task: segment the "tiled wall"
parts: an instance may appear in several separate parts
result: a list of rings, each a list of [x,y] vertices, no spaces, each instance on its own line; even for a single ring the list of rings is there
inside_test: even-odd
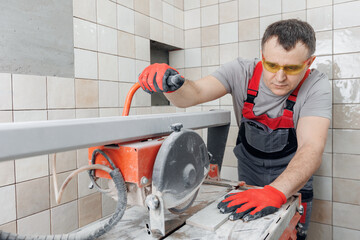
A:
[[[360,139],[360,70],[360,19],[357,15],[360,10],[360,1],[326,0],[161,0],[74,0],[74,36],[75,78],[64,78],[45,76],[34,76],[4,73],[0,73],[0,122],[44,120],[112,116],[117,116],[121,114],[125,96],[140,72],[150,61],[150,39],[184,49],[170,53],[170,63],[189,79],[196,80],[213,72],[222,64],[239,56],[246,58],[259,57],[261,37],[267,25],[280,19],[297,18],[308,21],[314,27],[317,37],[317,57],[314,66],[328,74],[333,90],[333,117],[322,165],[314,178],[315,196],[309,239],[360,239],[360,154],[358,146]],[[0,162],[0,229],[21,233],[65,233],[112,213],[113,201],[87,188],[89,181],[84,173],[69,185],[61,205],[55,205],[49,168],[53,155]],[[217,100],[187,109],[179,109],[172,106],[150,107],[150,95],[138,91],[130,114],[146,114],[184,111],[188,112],[201,111],[217,108],[232,110],[232,100],[229,95]],[[57,154],[60,182],[77,167],[87,164],[87,153],[84,149]],[[232,152],[236,140],[237,128],[234,115],[232,115],[230,132],[222,172],[222,178],[237,179],[236,160]]]

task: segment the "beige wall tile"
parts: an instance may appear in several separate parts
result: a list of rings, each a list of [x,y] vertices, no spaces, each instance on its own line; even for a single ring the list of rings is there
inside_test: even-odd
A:
[[[200,21],[200,9],[198,8],[190,10],[184,12],[184,30],[195,28],[199,28],[201,26]]]
[[[42,156],[37,156],[15,160],[16,182],[20,182],[25,181],[36,178],[43,177],[48,175],[48,155],[40,155]]]
[[[202,67],[201,70],[201,77],[204,77],[210,75],[216,71],[219,67],[219,65],[215,65],[217,66]],[[221,99],[220,100],[221,102]]]
[[[48,120],[52,120],[69,119],[74,119],[75,117],[75,110],[73,109],[68,109],[66,110],[48,110]]]
[[[75,106],[75,100],[74,79],[70,78],[69,78],[47,77],[47,95],[48,99],[47,104],[48,104],[48,108],[74,108]]]
[[[314,198],[322,200],[325,200],[332,201],[332,178],[330,177],[314,176],[313,179],[314,197]]]
[[[272,1],[260,0],[259,5],[260,3],[260,16],[264,16],[277,14],[281,13],[281,0],[274,0]]]
[[[113,55],[99,53],[98,56],[99,77],[99,79],[104,80],[118,81],[118,57]]]
[[[76,96],[76,108],[81,108],[98,107],[99,103],[99,84],[97,81],[80,79],[75,79],[75,89],[76,93],[75,98]]]
[[[332,153],[333,151],[333,132],[330,128],[328,131],[328,133],[326,143],[324,151],[326,153]]]
[[[201,68],[186,68],[185,71],[184,77],[187,79],[192,80],[197,80],[201,78]]]
[[[184,50],[176,50],[174,51],[170,51],[169,54],[169,62],[170,66],[171,66],[177,69],[180,68],[184,68],[184,60],[185,56],[184,54]]]
[[[306,8],[306,0],[300,0],[296,1],[288,0],[282,0],[282,12],[292,12],[302,10]]]
[[[177,8],[174,8],[174,25],[175,27],[183,30],[184,28],[184,12],[181,10]]]
[[[333,178],[333,199],[335,202],[339,202],[353,204],[360,205],[360,181],[358,180],[343,179],[337,178]]]
[[[116,3],[113,2],[108,0],[98,0],[97,3],[97,21],[100,25],[101,24],[114,28],[118,27],[117,26],[117,17],[116,13],[117,9]]]
[[[75,151],[60,152],[56,153],[56,172],[59,173],[65,172],[70,170],[74,170],[78,167],[76,166],[77,160],[76,151],[74,150]],[[54,157],[54,154],[50,154],[49,157],[49,171],[51,175],[52,173],[52,165]]]
[[[347,79],[345,80],[334,80],[333,83],[333,102],[336,103],[360,103],[360,79]]]
[[[131,9],[135,8],[134,7],[134,0],[117,0],[117,3],[121,5],[125,6]]]
[[[360,116],[360,105],[358,104],[348,104],[344,105],[342,104],[340,105],[334,105],[333,108],[333,128],[337,128],[360,129],[360,120],[359,122]]]
[[[324,176],[331,177],[332,175],[332,154],[328,153],[323,153],[321,166],[319,168],[315,174],[316,175],[320,176]]]
[[[120,116],[122,111],[120,112],[119,108],[105,108],[103,109],[99,109],[99,116],[102,117],[107,117]]]
[[[184,9],[184,0],[174,0],[174,4],[173,5],[179,9],[183,11]]]
[[[112,54],[117,54],[117,50],[118,46],[117,41],[117,30],[107,27],[99,25],[98,26],[98,51],[101,52]]]
[[[12,115],[12,111],[0,111],[0,123],[8,123],[13,121]]]
[[[213,5],[218,3],[218,0],[200,0],[201,4],[201,7],[212,5]]]
[[[0,73],[0,110],[11,110],[12,108],[12,83],[11,74],[4,73]]]
[[[120,107],[123,107],[124,105],[127,94],[132,86],[134,84],[128,83],[120,83],[119,86],[119,101]]]
[[[151,40],[136,36],[135,37],[135,53],[136,59],[142,59],[140,60],[150,61],[150,41]]]
[[[14,122],[24,122],[39,121],[43,121],[47,120],[47,111],[45,110],[30,110],[26,111],[13,111],[13,117]]]
[[[339,154],[334,153],[333,158],[333,177],[346,178],[360,180],[360,173],[359,175],[360,169],[360,155]]]
[[[312,68],[316,68],[317,69],[321,72],[325,73],[328,77],[330,79],[334,78],[333,77],[333,65],[332,56],[320,56],[316,58],[312,65]]]
[[[118,55],[126,57],[135,58],[135,40],[134,35],[125,32],[119,31],[118,32]]]
[[[102,217],[108,216],[113,214],[115,211],[117,202],[112,198],[104,194],[102,194]]]
[[[128,8],[120,5],[117,5],[117,28],[122,31],[123,31],[134,34],[133,33],[135,32],[135,14],[134,10]]]
[[[0,197],[1,195],[0,202],[0,206],[1,211],[0,220],[0,225],[10,222],[15,220],[17,216],[16,210],[15,199],[15,185],[8,185],[10,186],[0,187]]]
[[[327,55],[332,54],[332,41],[333,43],[332,37],[333,31],[326,31],[322,32],[316,32],[316,50],[315,55]]]
[[[194,48],[192,49],[185,49],[185,66],[186,68],[199,67],[201,66],[201,48]]]
[[[212,25],[214,26],[205,27],[201,28],[201,44],[203,47],[206,46],[218,45],[219,43],[219,25]]]
[[[59,205],[73,201],[77,199],[77,188],[78,190],[77,183],[77,177],[74,177],[68,184],[64,190],[61,200],[59,204],[56,202],[55,195],[54,186],[53,175],[51,175],[50,178],[50,205],[51,207],[55,207]],[[70,172],[68,172],[57,174],[57,180],[58,184],[57,189],[60,190],[60,188],[65,180],[72,172],[71,170]]]
[[[77,17],[95,22],[96,22],[96,1],[94,0],[73,0],[73,13],[75,17]]]
[[[259,1],[247,0],[238,0],[238,9],[239,13],[238,15],[240,20],[252,18],[259,17]]]
[[[236,142],[238,134],[239,128],[234,126],[231,126],[229,130],[226,146],[230,147],[234,147],[236,146]]]
[[[360,7],[360,2],[356,1],[352,2],[335,5],[334,6],[334,28],[344,28],[348,27],[359,26],[360,24],[360,20],[357,16],[359,7]]]
[[[333,203],[331,201],[327,201],[314,199],[313,202],[312,210],[311,221],[319,223],[328,224],[332,224],[332,205]]]
[[[223,64],[231,61],[237,58],[238,56],[238,44],[236,43],[230,43],[232,44],[228,44],[220,45],[220,64]]]
[[[281,15],[279,14],[275,15],[272,15],[260,18],[260,25],[259,36],[260,40],[262,38],[265,31],[268,26],[273,23],[277,21],[281,20]]]
[[[86,197],[79,199],[78,207],[79,215],[79,227],[82,227],[92,222],[101,218],[101,195],[100,193],[96,193]]]
[[[283,20],[288,19],[298,19],[304,21],[306,21],[306,10],[301,10],[303,11],[290,12],[284,13],[282,14],[282,18]]]
[[[122,82],[135,82],[137,78],[135,68],[136,67],[135,60],[130,58],[127,58],[119,57],[118,60],[119,81]]]
[[[360,65],[360,53],[354,53],[352,54],[345,54],[335,55],[333,56],[334,62],[333,61],[334,67],[334,78],[355,78],[360,76],[360,69],[359,69],[354,66],[358,66],[359,63]]]
[[[228,147],[228,145],[225,149],[224,157],[223,162],[223,166],[233,167],[237,167],[237,159],[233,152],[233,148],[235,147]]]
[[[163,23],[161,21],[151,18],[150,19],[150,39],[160,42],[163,42]]]
[[[201,39],[202,41],[201,33],[201,29],[199,28],[194,28],[196,29],[192,29],[186,30],[184,31],[185,43],[185,48],[196,48],[201,46]]]
[[[163,18],[163,13],[162,6],[163,8],[162,0],[151,0],[149,5],[150,17],[153,18],[160,20],[164,19]]]
[[[0,164],[0,187],[3,186],[7,185],[12,184],[15,182],[15,175],[14,164],[14,160],[9,160],[7,161],[1,161]]]
[[[221,179],[231,180],[234,181],[238,181],[238,176],[237,167],[233,167],[225,166],[223,165],[221,169],[220,175]]]
[[[52,208],[51,211],[51,222],[52,234],[61,234],[68,233],[78,228],[78,208],[77,201],[72,201],[72,202],[61,205],[57,207]]]
[[[162,17],[163,15],[163,22],[168,24],[170,25],[174,25],[174,6],[171,5],[163,1],[162,8],[163,12]]]
[[[218,65],[219,63],[219,47],[217,46],[212,46],[210,47],[203,47],[201,51],[202,57],[202,61],[201,59],[202,65],[203,66],[209,66]]]
[[[152,1],[148,0],[134,0],[134,7],[135,11],[136,11],[149,16],[150,12],[150,3],[148,3]]]
[[[91,189],[89,189],[89,186],[91,182],[89,178],[89,176],[87,172],[83,172],[79,174],[78,175],[78,197],[81,198],[97,192],[97,191],[95,188]],[[87,162],[86,165],[88,164]]]
[[[260,41],[258,40],[253,40],[251,41],[239,42],[239,57],[243,58],[248,59],[260,58]]]
[[[97,54],[96,52],[89,51],[78,49],[74,49],[74,59],[75,77],[80,78],[97,79],[98,75]]]
[[[86,148],[84,149],[79,149],[75,152],[77,152],[77,168],[81,167],[82,166],[88,165],[89,161],[88,156],[88,149]]]
[[[360,141],[360,130],[342,130],[334,129],[333,132],[334,136],[333,141],[333,149],[334,153],[341,153],[356,154],[360,154],[360,150],[358,146],[358,144]]]
[[[351,204],[347,204],[334,202],[333,205],[333,225],[336,226],[354,229],[356,230],[360,230],[360,206]]]
[[[130,79],[134,82],[137,82],[138,81],[138,77],[142,72],[144,69],[150,65],[150,61],[136,60],[135,61],[135,75],[134,79]]]
[[[99,117],[99,114],[98,109],[76,109],[76,118],[92,118]]]
[[[358,40],[359,38],[360,40],[360,30],[359,26],[354,28],[349,28],[337,30],[334,31],[334,53],[346,53],[360,51],[360,44]]]
[[[119,95],[118,91],[119,87],[118,88],[119,83],[118,82],[100,81],[99,82],[99,107],[118,107],[119,105],[118,101],[119,97]]]
[[[47,210],[18,220],[17,223],[18,230],[18,234],[23,235],[49,235],[50,233],[50,212],[51,211]]]
[[[92,50],[96,51],[97,49],[97,25],[94,23],[80,19],[76,18],[75,17],[73,21],[74,29],[74,47],[75,47]]]
[[[176,108],[172,106],[152,106],[151,109],[151,113],[154,114],[159,114],[170,113],[174,113],[176,112]]]
[[[337,240],[352,239],[360,239],[360,231],[349,229],[337,227],[333,227],[333,240]]]
[[[135,34],[139,36],[141,36],[145,38],[149,38],[150,36],[150,17],[137,12],[135,12]]]
[[[239,29],[238,31],[239,35],[238,40],[241,41],[255,40],[259,39],[259,18],[254,18],[256,19],[251,19],[247,20],[239,21],[238,25]]]
[[[175,28],[171,25],[164,23],[163,26],[163,39],[164,43],[170,45],[174,45],[175,39]]]
[[[16,185],[17,213],[17,217],[20,218],[25,217],[38,212],[43,211],[49,208],[49,178],[45,177],[21,183]]]
[[[201,25],[202,27],[214,25],[219,23],[219,6],[217,5],[211,5],[213,6],[202,7],[201,10]]]
[[[327,240],[332,239],[332,226],[330,225],[322,224],[314,222],[310,222],[309,228],[308,231],[307,240]]]
[[[200,0],[184,0],[184,10],[187,10],[196,8],[200,8],[201,4],[200,6]]]
[[[0,225],[0,230],[5,232],[12,233],[16,233],[17,226],[16,221],[12,221],[14,222],[10,222],[3,225]]]
[[[239,38],[238,30],[239,32],[238,22],[230,22],[232,23],[228,23],[220,24],[219,29],[219,40],[220,44],[224,44],[238,42],[238,36]]]
[[[319,0],[315,1],[307,0],[307,8],[312,8],[325,6],[330,5],[332,4],[332,0]]]
[[[227,2],[219,4],[219,23],[224,23],[233,22],[238,20],[238,1],[229,1],[231,2]]]
[[[307,20],[309,24],[313,27],[315,31],[322,31],[331,30],[332,26],[332,6],[325,6],[327,7],[316,8],[307,10]]]
[[[46,77],[41,76],[25,75],[13,74],[13,98],[14,110],[25,109],[46,109]]]

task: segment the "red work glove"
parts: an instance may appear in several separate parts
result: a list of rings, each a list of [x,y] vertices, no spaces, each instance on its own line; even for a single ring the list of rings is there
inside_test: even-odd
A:
[[[139,83],[143,90],[149,93],[158,92],[171,92],[176,90],[182,86],[185,81],[184,77],[180,75],[178,71],[166,64],[161,64],[155,63],[145,68],[139,77]]]
[[[227,195],[224,200],[219,203],[217,207],[220,209],[220,212],[225,213],[233,212],[229,217],[230,220],[236,220],[241,218],[245,221],[248,221],[256,219],[275,212],[284,204],[287,200],[285,196],[282,192],[271,186],[267,185],[262,189],[252,189],[246,190],[242,192]]]

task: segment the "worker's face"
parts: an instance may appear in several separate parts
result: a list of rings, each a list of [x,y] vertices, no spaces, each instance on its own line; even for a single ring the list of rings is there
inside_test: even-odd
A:
[[[294,75],[287,74],[285,69],[282,68],[275,72],[271,72],[264,67],[263,70],[263,79],[266,85],[274,94],[279,96],[283,96],[295,89],[302,79],[315,58],[313,55],[309,60],[308,53],[308,49],[302,42],[298,42],[295,47],[289,51],[286,51],[278,42],[277,37],[272,37],[265,43],[262,52],[262,54],[266,61],[276,65],[283,66],[291,66],[289,65],[298,66],[302,65],[306,62],[306,66],[300,72]]]

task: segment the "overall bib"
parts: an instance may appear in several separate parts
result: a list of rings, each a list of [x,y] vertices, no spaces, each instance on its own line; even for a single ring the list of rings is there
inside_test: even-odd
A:
[[[238,160],[238,174],[239,180],[244,181],[248,184],[253,185],[262,186],[267,185],[274,181],[285,169],[297,150],[297,141],[293,118],[293,110],[299,89],[311,71],[307,71],[304,77],[295,90],[289,96],[286,101],[286,105],[282,116],[275,118],[271,118],[264,114],[257,116],[253,113],[254,101],[257,96],[262,72],[262,64],[260,61],[256,66],[253,75],[248,84],[247,95],[242,112],[242,118],[236,145],[234,152]],[[299,231],[306,235],[306,233],[310,219],[312,200],[313,196],[312,181],[312,177],[300,191],[302,194],[302,204],[304,207],[304,213],[300,221],[304,227]]]

